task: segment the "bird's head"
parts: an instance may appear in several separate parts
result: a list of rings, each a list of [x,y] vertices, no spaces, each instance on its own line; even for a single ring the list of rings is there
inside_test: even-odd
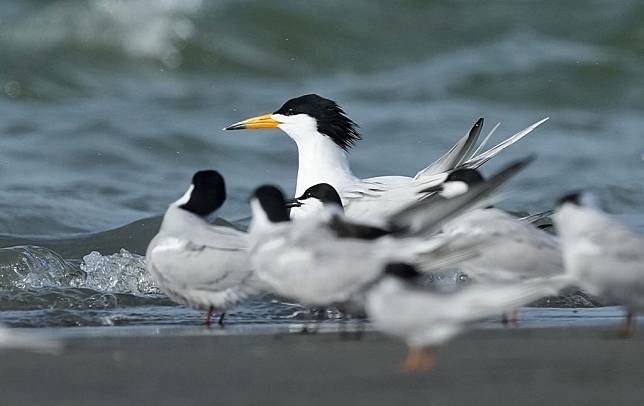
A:
[[[342,201],[336,189],[328,183],[321,183],[310,187],[300,196],[286,203],[289,208],[296,207],[306,206],[313,209],[325,207],[332,207],[343,211]]]
[[[280,189],[271,185],[264,185],[257,188],[253,193],[250,200],[253,219],[254,223],[260,221],[273,223],[286,222],[290,221],[288,210],[284,196]]]
[[[385,266],[383,273],[383,277],[391,277],[400,280],[408,282],[414,282],[421,278],[422,274],[413,266],[409,264],[405,263],[390,263]]]
[[[175,205],[182,209],[192,213],[201,217],[208,217],[223,205],[226,198],[226,190],[223,176],[218,172],[214,170],[205,170],[196,172],[193,176],[190,188],[180,199],[175,202]]]
[[[452,198],[467,192],[471,187],[484,182],[484,179],[478,170],[467,168],[455,169],[450,173],[442,184],[423,190],[422,193],[436,192],[443,197],[448,198]]]
[[[267,128],[280,128],[296,141],[306,141],[302,138],[319,135],[329,137],[337,146],[346,151],[357,141],[361,139],[358,130],[358,125],[349,118],[338,104],[332,100],[313,94],[309,94],[288,100],[283,106],[273,113],[254,117],[244,120],[224,128],[226,130],[258,129]]]
[[[583,207],[598,208],[599,204],[597,196],[590,192],[586,191],[575,191],[570,193],[569,193],[559,199],[557,206],[558,210],[568,205],[578,207]]]

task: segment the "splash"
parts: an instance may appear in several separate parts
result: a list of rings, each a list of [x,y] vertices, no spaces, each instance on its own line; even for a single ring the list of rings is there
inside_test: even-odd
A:
[[[25,289],[30,288],[63,287],[84,279],[83,273],[52,250],[42,247],[29,245],[4,248],[0,249],[0,289],[14,288]]]
[[[146,295],[156,295],[161,293],[151,275],[147,272],[145,264],[145,257],[131,253],[125,249],[111,255],[103,255],[98,252],[94,251],[84,256],[78,266],[62,257],[50,249],[38,246],[27,245],[4,248],[0,249],[0,290],[7,289],[30,290],[48,288],[81,288],[103,293]]]
[[[80,265],[80,269],[85,273],[86,277],[84,281],[80,282],[77,281],[71,286],[91,289],[101,292],[140,294],[159,294],[161,293],[155,281],[146,269],[145,262],[145,257],[132,253],[122,248],[119,253],[104,256],[98,252],[94,251],[83,257],[83,261]]]

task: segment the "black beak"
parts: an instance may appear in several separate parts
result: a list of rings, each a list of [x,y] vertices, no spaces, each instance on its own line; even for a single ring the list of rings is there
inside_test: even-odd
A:
[[[299,207],[303,205],[301,202],[296,199],[290,199],[285,202],[286,207],[289,208]]]
[[[433,193],[440,192],[443,190],[443,186],[441,183],[440,185],[432,186],[428,188],[424,189],[417,193],[420,193],[418,194],[429,193]]]
[[[237,123],[232,125],[223,128],[223,130],[241,130],[246,129],[246,126],[242,123]]]

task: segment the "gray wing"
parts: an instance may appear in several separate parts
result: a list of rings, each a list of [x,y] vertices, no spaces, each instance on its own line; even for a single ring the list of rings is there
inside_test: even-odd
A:
[[[472,207],[483,199],[488,197],[500,186],[530,163],[535,157],[528,157],[516,161],[495,174],[486,181],[472,187],[465,193],[453,198],[439,200],[425,199],[410,205],[390,217],[389,221],[395,229],[408,231],[417,234],[430,232],[437,229],[443,223]]]
[[[212,289],[221,290],[237,286],[245,281],[253,273],[246,250],[247,244],[245,233],[234,234],[227,231],[222,233],[200,230],[189,238],[169,237],[159,236],[148,251],[148,260],[165,282],[183,289]]]

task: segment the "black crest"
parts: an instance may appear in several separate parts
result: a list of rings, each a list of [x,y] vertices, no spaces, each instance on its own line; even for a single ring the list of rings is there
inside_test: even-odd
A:
[[[226,191],[224,179],[217,171],[211,170],[205,170],[194,173],[192,180],[193,189],[188,202],[179,207],[200,216],[207,216],[222,206],[226,198]]]
[[[334,187],[329,184],[325,183],[321,183],[310,187],[302,194],[302,196],[298,197],[297,200],[304,200],[310,198],[315,198],[319,200],[324,204],[334,204],[343,209],[342,201],[337,191]]]
[[[469,187],[484,182],[484,180],[479,171],[475,169],[464,168],[462,169],[457,169],[451,172],[448,176],[445,181],[446,182],[458,181],[466,183]]]
[[[418,279],[422,274],[416,270],[414,266],[404,263],[390,263],[386,265],[384,272],[385,275],[392,276],[396,277],[400,279],[411,281]]]
[[[306,114],[316,119],[317,123],[317,128],[319,132],[330,137],[336,144],[347,151],[357,141],[361,139],[361,137],[357,130],[359,126],[349,118],[338,104],[333,101],[314,94],[309,94],[295,98],[289,100],[279,109],[273,114],[279,114],[287,116],[301,114]]]
[[[274,223],[281,222],[290,221],[290,218],[283,193],[277,187],[269,185],[265,185],[257,188],[253,194],[254,197],[257,198],[270,221]]]
[[[558,204],[558,206],[561,206],[566,203],[570,203],[577,206],[581,206],[582,204],[582,196],[581,192],[573,192],[566,195],[559,199]]]

